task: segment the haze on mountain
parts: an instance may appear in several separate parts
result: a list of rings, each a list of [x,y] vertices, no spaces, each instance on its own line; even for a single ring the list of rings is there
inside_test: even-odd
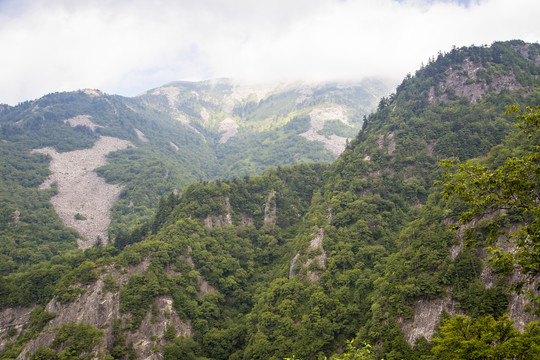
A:
[[[250,1],[130,1],[4,0],[0,2],[0,46],[3,50],[0,60],[0,102],[14,105],[19,102],[38,98],[48,93],[93,88],[112,94],[132,96],[172,81],[186,80],[197,81],[226,77],[253,83],[284,81],[358,81],[368,77],[386,78],[395,84],[440,51],[448,52],[455,46],[490,44],[494,41],[517,39],[535,43],[540,37],[540,31],[536,25],[540,2],[532,0],[424,0],[343,1],[338,0]]]

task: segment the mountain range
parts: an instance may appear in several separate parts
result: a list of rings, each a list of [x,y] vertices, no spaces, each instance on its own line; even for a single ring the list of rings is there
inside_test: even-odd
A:
[[[172,83],[133,98],[114,97],[94,90],[54,94],[13,107],[4,106],[0,112],[2,164],[1,205],[0,350],[3,358],[55,358],[278,359],[287,358],[316,359],[344,352],[350,339],[371,358],[400,359],[443,359],[447,319],[470,319],[514,326],[526,335],[512,350],[533,360],[540,335],[535,326],[534,303],[509,289],[520,275],[485,265],[489,221],[479,222],[476,243],[468,246],[463,230],[451,230],[467,207],[458,197],[443,198],[440,185],[444,172],[438,162],[450,158],[481,163],[494,169],[508,158],[531,150],[526,136],[516,128],[514,116],[504,113],[507,105],[540,105],[540,46],[515,40],[486,46],[457,48],[434,59],[404,80],[391,95],[383,83],[374,80],[360,84],[286,85],[275,87],[245,87],[225,79],[200,83]],[[509,213],[502,221],[507,228],[526,220],[522,213]],[[491,342],[483,351],[502,351]],[[111,218],[97,219],[110,207]],[[508,330],[508,339],[520,336]]]
[[[28,160],[28,166],[45,165],[45,155],[52,157],[48,179],[41,178],[40,189],[52,189],[54,195],[51,200],[64,225],[77,229],[79,246],[85,248],[100,240],[106,242],[110,236],[114,238],[120,230],[127,231],[150,218],[157,207],[159,198],[173,191],[177,192],[193,181],[237,177],[259,174],[267,167],[334,160],[344,149],[347,139],[352,139],[361,126],[363,117],[375,108],[380,97],[390,91],[383,81],[371,80],[356,84],[281,84],[269,86],[248,86],[224,79],[199,83],[177,82],[155,89],[134,98],[107,95],[95,90],[53,94],[12,107],[3,106],[0,118],[6,182],[12,181],[17,167]],[[12,203],[14,196],[5,196],[9,205],[22,214],[19,221],[25,224],[25,215],[33,216],[22,204]],[[18,183],[28,182],[33,173],[18,172]],[[16,193],[23,189],[14,190],[6,184],[1,188]],[[19,156],[28,157],[25,161],[19,160]]]

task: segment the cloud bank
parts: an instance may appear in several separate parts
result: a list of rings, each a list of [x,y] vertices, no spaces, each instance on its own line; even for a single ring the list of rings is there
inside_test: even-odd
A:
[[[494,41],[515,39],[536,42],[540,39],[540,29],[537,25],[540,3],[535,0],[472,0],[468,1],[388,0],[369,1],[319,0],[293,0],[253,1],[245,0],[153,1],[131,0],[87,0],[83,2],[64,0],[0,0],[0,103],[12,104],[39,97],[50,92],[94,88],[110,93],[132,96],[171,81],[182,80],[201,80],[219,77],[231,77],[253,82],[292,80],[358,80],[366,77],[379,76],[398,81],[440,51],[448,51],[454,46],[490,44]]]

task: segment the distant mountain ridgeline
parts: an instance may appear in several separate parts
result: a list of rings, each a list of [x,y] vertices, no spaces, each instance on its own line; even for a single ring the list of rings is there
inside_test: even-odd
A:
[[[540,46],[511,40],[486,47],[460,48],[434,58],[413,76],[407,76],[394,93],[378,102],[378,110],[366,117],[356,138],[342,143],[344,150],[333,163],[280,166],[265,171],[262,176],[208,180],[188,185],[181,194],[162,197],[156,214],[147,222],[131,231],[117,233],[115,246],[96,246],[83,251],[67,252],[35,265],[12,265],[0,279],[0,305],[4,321],[0,326],[4,358],[75,351],[116,358],[178,358],[243,359],[322,358],[342,351],[349,340],[361,348],[363,343],[371,344],[376,359],[428,359],[445,358],[433,340],[451,334],[439,321],[462,314],[476,322],[469,330],[473,339],[490,339],[487,343],[477,344],[483,355],[501,351],[534,359],[538,335],[532,319],[526,299],[508,291],[514,275],[484,265],[487,223],[479,223],[478,246],[466,249],[462,235],[448,229],[467,207],[455,197],[445,202],[435,181],[443,179],[439,161],[451,157],[479,162],[494,169],[508,157],[529,151],[528,139],[516,128],[513,116],[505,114],[505,105],[540,105]],[[285,130],[292,128],[297,140],[325,136],[327,140],[347,138],[346,130],[356,123],[347,111],[354,107],[354,90],[335,87],[333,91],[346,90],[350,104],[333,101],[322,109],[306,105],[319,93],[307,91],[268,95],[255,106],[248,100],[220,107],[233,93],[227,81],[201,84],[175,84],[154,90],[132,101],[127,110],[155,117],[154,128],[140,123],[123,137],[135,146],[112,154],[108,165],[97,170],[109,180],[116,173],[111,164],[123,164],[128,175],[130,159],[135,160],[152,141],[156,126],[175,117],[192,139],[192,147],[213,143],[218,148],[260,144],[259,153],[251,150],[241,168],[255,170],[263,162],[259,154],[272,146],[262,134],[276,128],[282,145],[293,140]],[[23,153],[19,160],[36,175],[21,186],[48,199],[56,189],[35,190],[46,174],[47,157],[39,153]],[[259,119],[267,117],[267,100],[278,109],[286,103],[296,105],[294,116],[276,114],[270,125]],[[504,326],[509,337],[492,341],[489,329]],[[502,220],[509,228],[524,218],[512,212]],[[13,212],[6,212],[4,231],[14,231]],[[172,153],[179,144],[161,134]],[[242,140],[242,132],[250,129],[256,141]],[[68,330],[87,341],[73,343]],[[517,335],[507,316],[526,334]],[[125,192],[120,194],[120,201],[132,201]],[[214,89],[222,95],[211,97],[207,89]],[[94,137],[100,128],[83,136]],[[24,241],[13,241],[14,250]],[[462,343],[455,341],[456,352]]]

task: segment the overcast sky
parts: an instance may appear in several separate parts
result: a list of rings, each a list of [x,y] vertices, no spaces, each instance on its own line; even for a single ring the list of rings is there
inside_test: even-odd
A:
[[[95,88],[109,93],[132,96],[175,80],[202,80],[220,77],[230,77],[252,82],[263,82],[289,80],[359,80],[365,77],[383,76],[398,82],[408,73],[412,73],[439,51],[449,51],[453,47],[488,44],[500,40],[521,39],[531,43],[540,41],[540,0],[232,0],[0,0],[0,102],[14,105],[22,101],[35,99],[51,92]]]

